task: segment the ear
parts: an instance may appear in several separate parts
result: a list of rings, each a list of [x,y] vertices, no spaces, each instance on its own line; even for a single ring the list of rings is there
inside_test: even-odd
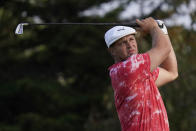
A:
[[[113,48],[111,46],[109,49],[108,47],[108,52],[114,57],[115,56],[115,52]]]

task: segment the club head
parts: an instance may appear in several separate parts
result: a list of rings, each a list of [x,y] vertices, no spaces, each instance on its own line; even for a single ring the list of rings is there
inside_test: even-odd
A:
[[[25,25],[29,25],[29,23],[21,23],[17,25],[15,32],[15,34],[20,35],[18,34],[23,34],[23,26]]]

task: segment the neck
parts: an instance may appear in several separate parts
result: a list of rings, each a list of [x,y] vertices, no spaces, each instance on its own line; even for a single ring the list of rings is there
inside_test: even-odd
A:
[[[124,61],[124,59],[118,58],[114,58],[114,62],[117,63]]]

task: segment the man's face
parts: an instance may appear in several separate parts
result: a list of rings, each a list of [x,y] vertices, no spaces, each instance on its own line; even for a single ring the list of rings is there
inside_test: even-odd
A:
[[[110,52],[114,58],[116,62],[122,61],[127,59],[129,57],[134,54],[137,54],[138,52],[137,43],[135,39],[134,35],[128,35],[124,37],[114,43],[109,49]]]

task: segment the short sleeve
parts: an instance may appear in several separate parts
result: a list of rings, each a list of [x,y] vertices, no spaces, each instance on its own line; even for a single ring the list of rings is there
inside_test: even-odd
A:
[[[148,53],[144,53],[143,56],[145,60],[147,70],[150,72],[151,72],[153,79],[155,82],[157,80],[159,73],[159,69],[157,66],[157,68],[153,70],[153,72],[150,71],[150,66],[151,62],[150,61],[150,57]]]
[[[140,55],[144,56],[143,57],[144,61],[144,65],[146,69],[146,70],[150,72],[150,63],[151,65],[150,61],[150,57],[148,53],[145,53]]]
[[[152,73],[153,80],[156,81],[158,77],[159,73],[159,68],[157,67]]]

